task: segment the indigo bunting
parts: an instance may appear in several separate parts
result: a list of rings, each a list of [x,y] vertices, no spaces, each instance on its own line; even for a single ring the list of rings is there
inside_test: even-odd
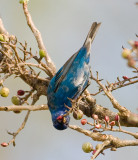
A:
[[[47,94],[48,106],[51,113],[53,124],[54,127],[59,130],[63,130],[67,128],[69,124],[70,119],[69,115],[66,115],[66,113],[69,109],[64,105],[68,105],[66,106],[71,107],[71,101],[68,99],[76,100],[84,91],[88,86],[89,82],[90,70],[90,63],[89,65],[90,57],[90,52],[91,44],[93,41],[95,37],[97,31],[100,25],[100,23],[94,22],[91,27],[86,39],[83,45],[79,50],[79,51],[72,55],[67,61],[59,70],[51,80],[48,87],[47,92]]]

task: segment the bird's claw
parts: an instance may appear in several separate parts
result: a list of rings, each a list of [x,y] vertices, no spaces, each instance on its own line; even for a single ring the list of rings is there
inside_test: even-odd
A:
[[[63,105],[69,110],[67,111],[66,109],[66,114],[63,115],[64,117],[70,114],[71,112],[72,114],[73,108],[70,107],[65,104]]]
[[[71,107],[70,107],[65,104],[64,105],[68,110],[64,116],[66,116],[73,112],[73,111],[77,111],[79,108],[78,103],[79,105],[79,103],[82,98],[82,96],[80,96],[80,97],[76,99],[72,99],[68,97],[68,99],[69,99],[71,103]]]
[[[80,101],[83,97],[84,96],[80,96],[76,99],[67,98],[71,101],[72,109],[75,110],[79,109],[79,105],[77,105],[81,102]]]
[[[72,99],[68,97],[69,101],[70,99],[72,109],[75,108],[76,108],[76,100],[74,99]]]

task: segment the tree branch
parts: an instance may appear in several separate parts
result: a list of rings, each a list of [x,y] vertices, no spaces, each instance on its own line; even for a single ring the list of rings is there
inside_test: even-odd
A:
[[[38,48],[45,51],[46,53],[45,59],[47,64],[49,68],[49,72],[52,74],[48,76],[52,77],[53,77],[53,76],[56,72],[56,68],[54,64],[48,54],[48,52],[47,52],[42,39],[41,34],[37,28],[35,26],[33,22],[30,14],[27,7],[27,3],[23,3],[23,7],[24,13],[26,17],[27,23],[30,28],[36,39],[38,44]]]
[[[13,105],[9,106],[0,106],[0,111],[23,111],[24,110],[33,111],[48,110],[48,106],[46,105],[23,105],[25,106],[21,105]]]
[[[10,144],[14,144],[12,145],[15,146],[15,141],[16,137],[21,131],[22,130],[23,130],[26,124],[29,117],[31,111],[29,111],[31,110],[27,111],[27,113],[23,122],[19,128],[15,133],[11,133],[9,132],[7,133],[13,136],[13,137],[9,142],[8,144],[7,142],[7,146],[9,146]],[[37,93],[33,95],[32,105],[34,105],[39,99],[40,95],[38,95]]]
[[[3,34],[8,35],[9,34],[5,28],[3,24],[1,17],[0,19],[0,34]]]
[[[118,113],[121,119],[121,124],[122,126],[125,122],[127,125],[128,126],[138,126],[138,115],[134,113],[131,113],[131,111],[124,107],[119,104],[118,102],[113,96],[111,92],[111,91],[113,84],[112,85],[111,83],[109,88],[106,88],[101,82],[101,81],[98,76],[98,71],[97,74],[97,78],[96,78],[92,75],[92,71],[91,73],[91,77],[100,87],[104,92],[107,97],[108,97],[112,104],[114,108],[118,110],[120,112]]]
[[[111,148],[119,148],[129,146],[138,146],[138,140],[123,140],[113,136],[112,135],[102,134],[99,132],[92,132],[88,130],[85,130],[75,125],[69,125],[69,128],[81,133],[85,134],[86,136],[90,137],[95,141],[102,141],[103,143],[101,147],[99,147],[99,148],[94,155],[91,160],[94,160],[100,152],[106,149]]]

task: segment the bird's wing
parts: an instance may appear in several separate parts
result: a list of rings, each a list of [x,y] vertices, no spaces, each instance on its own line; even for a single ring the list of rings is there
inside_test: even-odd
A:
[[[71,56],[68,60],[63,66],[56,74],[55,81],[55,88],[54,92],[56,92],[60,84],[63,80],[68,72],[71,66],[79,51],[77,52]]]
[[[76,57],[81,49],[79,51],[72,55],[69,59],[63,66],[56,74],[55,81],[55,87],[54,92],[56,92],[60,84],[65,77],[71,66]],[[98,29],[101,24],[101,23],[94,22],[91,27],[89,32],[84,43],[83,48],[86,48],[88,52],[90,50],[90,46],[93,40],[94,39]]]

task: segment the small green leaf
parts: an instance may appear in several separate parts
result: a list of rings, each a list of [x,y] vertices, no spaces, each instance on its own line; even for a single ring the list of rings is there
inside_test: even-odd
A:
[[[24,3],[28,3],[30,1],[28,0],[20,0],[19,3],[23,4]]]
[[[0,41],[4,42],[5,41],[3,36],[4,35],[0,34]]]

